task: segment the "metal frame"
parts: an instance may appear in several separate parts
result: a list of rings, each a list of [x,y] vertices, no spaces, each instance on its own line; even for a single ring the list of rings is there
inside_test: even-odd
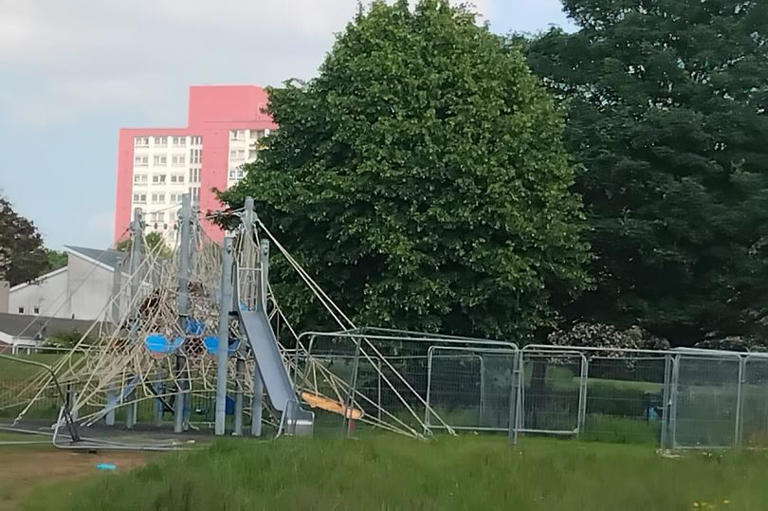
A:
[[[444,351],[467,352],[467,357],[477,357],[480,361],[480,422],[482,422],[483,412],[485,405],[485,390],[484,386],[485,374],[485,363],[482,354],[507,354],[512,356],[513,364],[517,365],[517,357],[519,350],[510,350],[489,348],[487,349],[479,349],[470,347],[448,346],[433,346],[428,349],[427,356],[427,382],[426,401],[425,418],[424,422],[427,428],[442,429],[448,429],[440,425],[432,425],[430,422],[430,408],[432,384],[432,365],[435,351]],[[511,420],[509,424],[506,428],[479,426],[460,426],[448,425],[455,430],[488,431],[508,431],[513,422]],[[516,374],[513,368],[513,373],[512,384],[510,390],[510,401],[513,402],[517,386],[515,383]]]

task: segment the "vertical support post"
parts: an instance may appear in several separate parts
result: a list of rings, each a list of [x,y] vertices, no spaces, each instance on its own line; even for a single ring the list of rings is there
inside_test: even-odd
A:
[[[587,395],[589,364],[587,357],[583,354],[581,356],[581,368],[579,394],[579,406],[577,414],[577,439],[582,434],[585,425],[586,419]]]
[[[427,359],[427,383],[425,404],[424,429],[424,434],[427,435],[430,429],[431,423],[430,421],[431,417],[431,396],[432,370],[433,358],[435,346],[431,346],[428,348]]]
[[[117,256],[113,275],[112,290],[111,320],[116,327],[118,326],[122,317],[121,310],[122,301],[121,297],[122,279],[122,273],[124,261],[124,257],[122,254]]]
[[[129,272],[131,277],[131,292],[130,301],[134,306],[138,307],[137,296],[139,292],[139,288],[142,278],[136,273],[141,265],[143,254],[143,225],[142,212],[141,208],[134,209],[134,218],[131,224],[131,237],[130,268]]]
[[[243,215],[242,217],[243,231],[242,235],[245,241],[242,243],[241,264],[241,270],[243,274],[239,280],[241,286],[239,295],[242,301],[250,308],[256,307],[254,292],[257,282],[255,281],[256,271],[256,254],[254,250],[254,239],[255,221],[254,202],[251,197],[246,197]]]
[[[107,411],[105,415],[105,424],[108,426],[114,426],[115,422],[115,409],[117,405],[118,398],[117,393],[114,388],[107,390]]]
[[[190,267],[192,217],[191,210],[190,195],[186,193],[182,195],[182,206],[180,211],[179,224],[180,239],[179,252],[179,264],[178,283],[177,306],[178,315],[183,318],[187,317],[189,313],[189,289]]]
[[[740,447],[742,444],[742,425],[743,403],[743,387],[745,371],[745,357],[739,356],[738,380],[736,409],[734,447]]]
[[[185,380],[184,375],[186,371],[186,359],[180,354],[176,356],[176,389],[174,405],[174,433],[182,433],[184,429],[185,388]]]
[[[259,275],[260,281],[258,287],[258,297],[257,308],[259,305],[266,314],[268,311],[267,307],[268,303],[268,291],[269,255],[270,248],[268,240],[265,239],[260,242],[260,270]]]
[[[243,390],[245,366],[245,362],[243,359],[238,357],[236,361],[236,388],[234,414],[234,435],[241,436],[243,427]]]
[[[677,430],[678,400],[679,372],[680,356],[677,355],[671,360],[672,364],[672,380],[670,388],[670,402],[669,435],[670,448],[675,449],[677,446],[677,439],[676,434]]]
[[[380,357],[377,357],[377,365],[378,369],[377,374],[377,402],[378,406],[377,415],[378,419],[381,420],[382,410],[382,373],[381,375],[382,367],[382,361]]]
[[[154,414],[153,419],[153,425],[157,427],[162,425],[164,406],[163,401],[161,397],[164,393],[163,371],[158,369],[156,377],[156,382],[154,386],[155,394],[158,396],[155,400]]]
[[[73,410],[73,408],[77,398],[77,394],[72,384],[67,384],[67,390],[66,399],[67,409],[73,421],[77,421],[77,411]]]
[[[255,436],[258,437],[262,435],[263,394],[264,391],[262,378],[257,364],[254,362],[254,368],[252,386],[253,392],[251,402],[251,436]]]
[[[344,410],[344,423],[346,435],[350,437],[354,430],[352,415],[352,411],[355,403],[357,382],[359,370],[359,365],[361,350],[361,339],[359,337],[354,338],[356,347],[353,365],[352,380],[350,384]]]
[[[522,427],[523,421],[523,400],[523,387],[522,389],[524,356],[522,351],[516,349],[513,362],[513,372],[510,393],[510,407],[508,430],[508,440],[511,445],[516,445],[518,440],[519,431]]]
[[[671,404],[670,402],[672,371],[672,360],[670,355],[665,355],[664,379],[662,397],[662,409],[660,445],[661,449],[669,449],[669,409]]]
[[[226,397],[229,333],[230,314],[233,301],[233,288],[232,273],[233,266],[232,241],[232,235],[226,235],[222,247],[222,266],[221,287],[217,360],[216,400],[215,415],[215,434],[219,436],[225,434],[226,416]]]
[[[480,425],[481,427],[485,425],[486,396],[485,375],[485,364],[484,357],[479,354],[475,356],[477,356],[479,360],[480,364],[480,409],[479,413],[480,417]]]
[[[129,404],[126,407],[126,421],[125,423],[126,429],[133,429],[136,423],[137,419],[137,413],[138,403],[135,401],[127,403]],[[129,399],[133,399],[133,393],[126,397]]]

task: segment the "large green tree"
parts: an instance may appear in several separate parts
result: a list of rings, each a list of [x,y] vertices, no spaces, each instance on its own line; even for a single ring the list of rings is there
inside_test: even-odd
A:
[[[338,303],[361,323],[520,339],[552,320],[553,305],[584,286],[587,248],[580,238],[583,218],[579,198],[570,191],[574,172],[561,142],[563,124],[549,95],[530,72],[520,51],[475,23],[474,14],[439,0],[423,0],[413,9],[403,0],[393,3],[375,2],[348,25],[312,81],[270,90],[269,110],[281,129],[267,139],[258,161],[248,166],[247,178],[221,197],[233,207],[241,206],[246,195],[254,196],[261,217]],[[281,301],[309,327],[317,322],[306,291],[278,269],[275,276]]]
[[[573,311],[573,316],[627,326],[637,323],[679,343],[695,342],[708,334],[726,335],[755,333],[762,330],[768,275],[768,101],[768,2],[759,0],[564,0],[565,10],[581,28],[572,35],[555,29],[527,43],[527,56],[533,69],[563,102],[568,114],[566,147],[584,165],[577,182],[591,223],[591,244],[596,255],[593,267],[597,288],[583,297]]]
[[[42,274],[49,268],[48,256],[43,246],[42,238],[34,224],[14,211],[11,204],[4,196],[0,195],[0,280],[8,280],[11,286],[29,281]]]

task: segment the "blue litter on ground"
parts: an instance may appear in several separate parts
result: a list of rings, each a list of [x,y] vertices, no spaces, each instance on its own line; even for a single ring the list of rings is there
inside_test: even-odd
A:
[[[115,464],[105,463],[101,463],[96,465],[96,468],[99,470],[113,471],[117,468]]]

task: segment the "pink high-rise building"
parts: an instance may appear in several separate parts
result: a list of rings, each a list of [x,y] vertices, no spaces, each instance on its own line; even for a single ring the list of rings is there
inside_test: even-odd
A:
[[[214,194],[213,189],[223,190],[233,185],[243,177],[242,165],[255,159],[257,155],[259,140],[277,127],[264,109],[267,104],[267,93],[259,86],[191,86],[189,92],[188,120],[185,128],[126,128],[119,131],[114,241],[118,241],[126,237],[134,208],[143,209],[147,232],[160,232],[171,245],[176,239],[175,225],[182,194],[189,192],[202,213],[222,207]],[[205,231],[216,240],[222,239],[222,232],[209,222],[202,221]]]

